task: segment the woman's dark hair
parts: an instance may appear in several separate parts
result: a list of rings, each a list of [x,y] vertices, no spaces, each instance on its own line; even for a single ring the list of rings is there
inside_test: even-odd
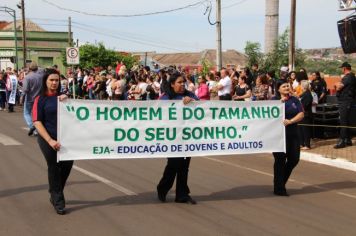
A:
[[[181,73],[177,72],[176,72],[171,75],[168,81],[168,85],[165,92],[166,92],[170,99],[174,99],[177,95],[177,93],[173,90],[172,85],[174,85],[178,78],[183,78]],[[188,95],[189,91],[185,89],[183,96],[184,96]]]
[[[305,72],[307,75],[307,72],[305,68],[300,68],[301,73],[302,72]]]
[[[261,79],[260,80],[261,84],[268,84],[268,80],[266,74],[263,73],[257,76]]]
[[[243,80],[246,84],[247,78],[246,76],[245,76],[240,76],[239,79]]]
[[[317,78],[317,79],[321,79],[321,75],[319,71],[316,71],[314,72]]]
[[[304,72],[297,72],[296,74],[296,78],[297,82],[301,82],[303,80],[308,80],[308,75]]]
[[[281,98],[281,93],[280,95],[279,89],[281,86],[282,85],[286,83],[289,84],[289,83],[288,81],[279,79],[279,80],[276,81],[275,90],[275,97],[279,99]]]
[[[49,76],[53,74],[55,74],[59,76],[59,84],[57,90],[57,94],[59,95],[61,91],[60,77],[60,73],[57,70],[49,68],[50,69],[45,69],[44,74],[42,80],[42,86],[40,94],[42,96],[46,96],[47,91],[47,87],[46,83]]]
[[[267,75],[268,75],[272,78],[276,77],[275,76],[275,71],[273,70],[269,71],[268,70]]]
[[[190,82],[194,83],[195,81],[194,82],[194,77],[190,75],[186,75],[188,76],[184,76],[184,79],[189,81]],[[181,74],[181,76],[182,76],[182,75]]]
[[[245,71],[245,73],[248,78],[252,78],[252,74],[250,68],[249,67],[245,67],[243,70]]]
[[[208,76],[211,81],[215,81],[215,77],[213,73],[210,72],[209,71]]]
[[[298,73],[295,71],[291,71],[290,73],[289,71],[288,77],[291,78],[291,76],[294,72],[294,74]]]

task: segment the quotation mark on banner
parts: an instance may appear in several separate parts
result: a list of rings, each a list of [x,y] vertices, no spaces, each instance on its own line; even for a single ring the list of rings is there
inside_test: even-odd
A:
[[[76,118],[80,121],[88,120],[89,118],[90,113],[88,108],[84,107],[80,107],[76,109],[74,106],[69,106],[67,105],[66,107],[68,112],[76,113],[75,114]]]
[[[74,106],[66,106],[66,107],[69,113],[70,112],[75,112],[75,110]]]
[[[242,131],[247,131],[248,127],[249,126],[242,126]]]

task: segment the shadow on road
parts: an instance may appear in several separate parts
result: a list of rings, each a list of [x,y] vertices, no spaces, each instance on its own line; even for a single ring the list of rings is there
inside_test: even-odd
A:
[[[251,185],[247,186],[241,186],[227,190],[212,193],[208,195],[192,195],[194,199],[201,202],[233,200],[254,199],[275,197],[272,191],[274,186],[268,185]],[[101,201],[96,201],[68,200],[67,203],[69,212],[77,211],[85,208],[105,206],[111,205],[116,206],[148,204],[156,204],[160,203],[157,197],[157,192],[144,192],[134,196],[117,196]],[[290,189],[289,192],[292,196],[297,195],[318,193],[346,189],[356,188],[356,182],[352,181],[345,181],[341,182],[337,182],[306,186],[300,189]],[[167,203],[174,203],[174,196],[168,194],[167,199]],[[72,207],[69,205],[75,205]]]
[[[0,198],[2,198],[20,194],[30,192],[40,191],[44,190],[48,190],[48,184],[41,184],[43,185],[29,186],[17,188],[12,189],[0,190]],[[67,186],[68,185],[85,184],[89,184],[98,183],[97,181],[71,181],[73,182],[68,182]]]

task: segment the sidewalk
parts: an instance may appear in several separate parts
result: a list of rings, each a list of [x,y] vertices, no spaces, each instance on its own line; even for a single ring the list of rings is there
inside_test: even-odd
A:
[[[337,143],[337,139],[314,139],[312,143],[312,149],[307,151],[301,151],[301,160],[322,164],[331,166],[352,171],[356,172],[356,138],[353,138],[353,145],[345,148],[339,149],[334,149],[333,146]]]
[[[335,159],[339,158],[344,159],[351,162],[356,163],[356,138],[353,138],[353,146],[351,146],[344,148],[338,149],[334,149],[333,146],[337,143],[337,139],[314,139],[312,142],[312,150],[302,151],[308,153],[318,154],[326,158]]]

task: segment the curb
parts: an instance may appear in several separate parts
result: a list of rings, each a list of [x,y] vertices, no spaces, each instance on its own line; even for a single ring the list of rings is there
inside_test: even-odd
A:
[[[301,152],[301,154],[300,159],[306,161],[315,163],[322,164],[338,168],[356,172],[356,163],[340,158],[332,159],[325,157],[319,154],[309,153],[305,152]]]

